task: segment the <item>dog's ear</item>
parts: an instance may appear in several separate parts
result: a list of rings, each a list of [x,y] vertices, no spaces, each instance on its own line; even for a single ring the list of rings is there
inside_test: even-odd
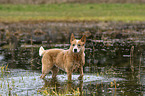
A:
[[[72,42],[75,38],[73,32],[71,35],[70,42]]]
[[[82,43],[83,41],[85,45],[86,39],[86,35],[83,35],[83,37],[81,39]]]

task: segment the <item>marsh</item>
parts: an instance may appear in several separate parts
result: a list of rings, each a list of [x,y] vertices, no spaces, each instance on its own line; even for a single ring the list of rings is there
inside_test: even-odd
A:
[[[145,64],[144,60],[145,50],[144,52],[145,46],[144,38],[145,34],[145,24],[140,22],[131,24],[129,23],[123,23],[121,22],[117,24],[114,22],[95,22],[85,22],[81,23],[75,22],[74,23],[64,22],[55,23],[49,22],[40,22],[34,23],[29,24],[21,22],[22,23],[10,23],[6,25],[1,23],[0,36],[1,40],[0,47],[0,63],[1,67],[0,78],[0,85],[1,89],[0,91],[0,95],[41,95],[67,95],[65,94],[74,95],[81,95],[85,96],[90,95],[98,96],[103,95],[117,95],[115,96],[125,95],[129,96],[134,95],[145,95],[144,83],[145,75],[144,76]],[[87,37],[85,48],[86,60],[84,67],[84,77],[82,81],[78,80],[79,72],[76,71],[72,76],[73,84],[67,84],[67,74],[62,71],[59,72],[56,80],[51,79],[51,73],[47,75],[45,80],[39,78],[41,74],[41,58],[38,53],[39,47],[43,44],[44,49],[59,48],[64,49],[68,49],[70,45],[69,42],[71,32],[78,38],[85,34]]]

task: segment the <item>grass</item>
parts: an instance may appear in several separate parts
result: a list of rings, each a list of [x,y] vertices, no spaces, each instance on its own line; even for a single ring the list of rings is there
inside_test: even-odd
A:
[[[8,63],[7,65],[3,66],[5,65],[0,66],[0,74],[1,72],[0,77],[1,78],[3,78],[3,76],[5,73],[9,73],[8,70]]]
[[[145,21],[145,14],[144,10],[145,8],[145,4],[51,4],[43,5],[45,4],[39,5],[16,5],[6,4],[2,5],[1,3],[0,8],[0,21],[2,22],[6,22],[29,21],[41,21],[45,20],[52,21],[122,21],[126,22],[131,21]]]

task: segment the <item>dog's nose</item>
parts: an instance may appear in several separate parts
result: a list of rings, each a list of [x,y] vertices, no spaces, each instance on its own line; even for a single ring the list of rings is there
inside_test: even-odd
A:
[[[75,54],[77,51],[77,49],[74,49]]]

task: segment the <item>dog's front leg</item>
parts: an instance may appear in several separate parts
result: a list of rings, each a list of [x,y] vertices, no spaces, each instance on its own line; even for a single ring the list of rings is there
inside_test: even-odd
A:
[[[71,82],[72,78],[72,71],[70,67],[67,67],[66,69],[68,80],[68,82]]]
[[[72,72],[71,71],[67,71],[68,81],[71,82],[72,78]]]
[[[80,80],[82,80],[84,75],[83,72],[83,66],[82,64],[79,70],[80,72],[80,76],[77,78]]]

